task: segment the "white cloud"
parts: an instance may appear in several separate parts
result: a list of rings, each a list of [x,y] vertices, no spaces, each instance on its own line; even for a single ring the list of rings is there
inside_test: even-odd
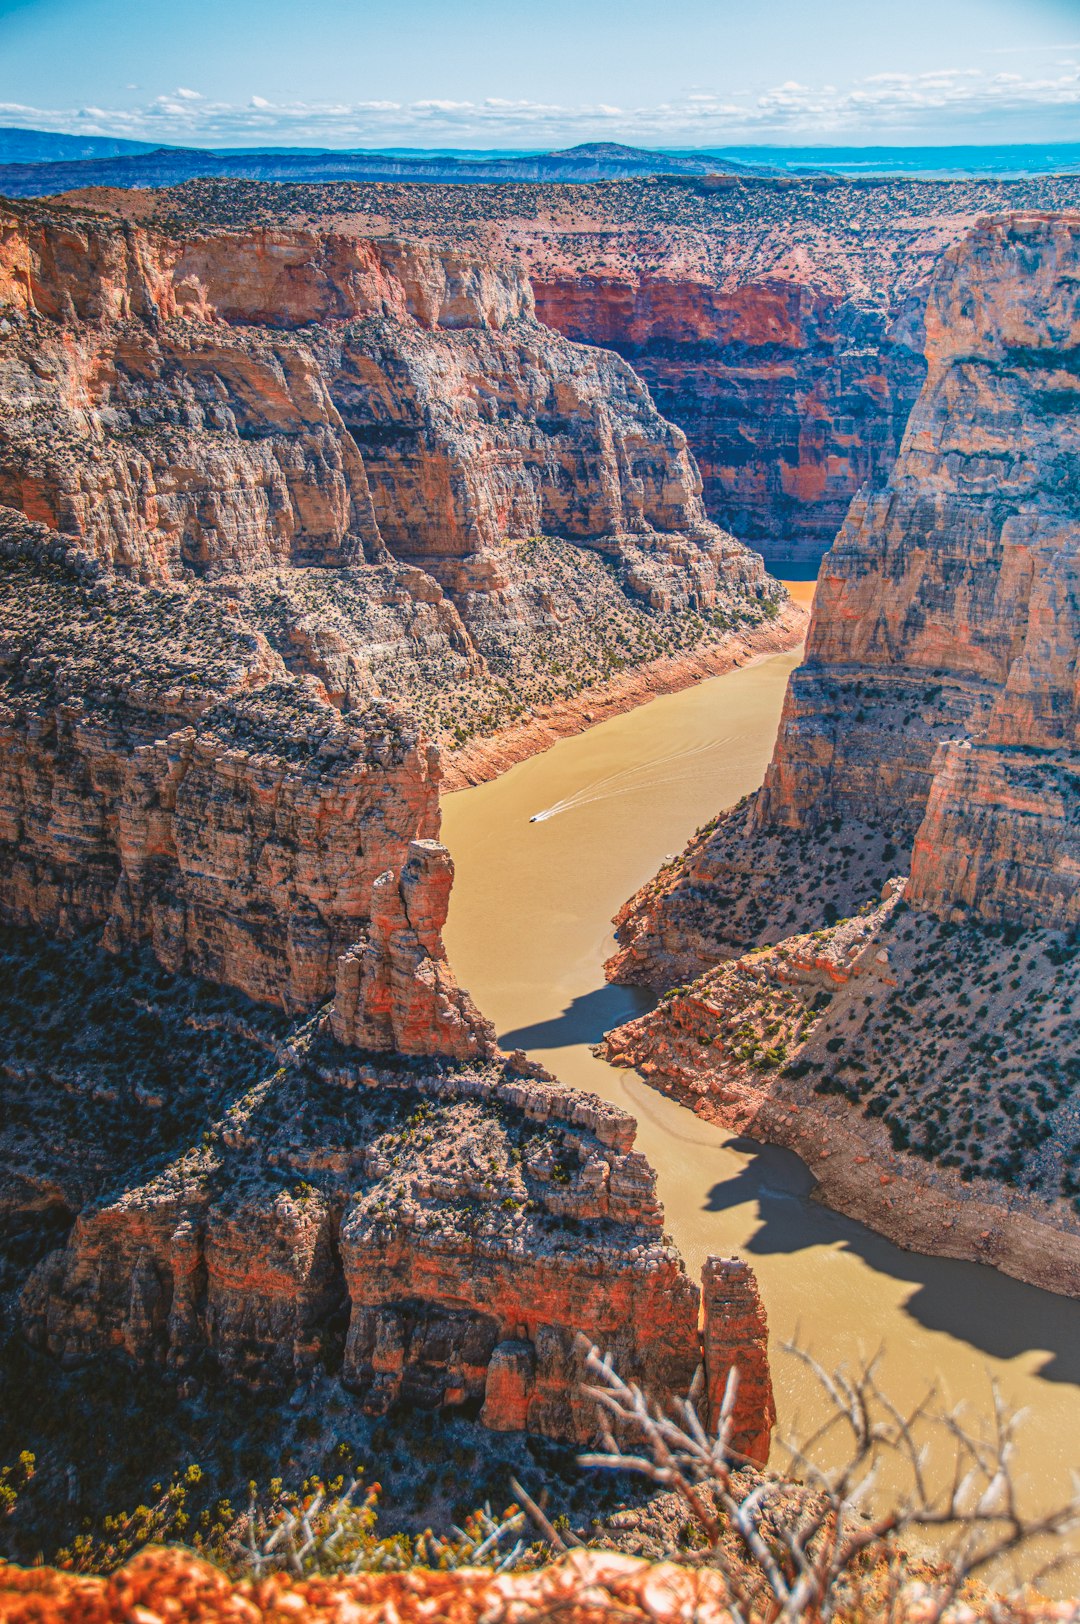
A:
[[[1072,62],[1030,73],[944,68],[917,73],[881,72],[847,85],[808,86],[792,79],[758,94],[721,95],[698,84],[676,99],[649,105],[621,106],[604,103],[565,105],[492,96],[480,101],[430,97],[407,104],[384,99],[345,103],[273,102],[254,94],[245,105],[212,100],[184,86],[135,108],[39,109],[0,103],[0,116],[37,127],[207,145],[273,141],[303,145],[374,146],[406,142],[522,146],[563,145],[600,136],[663,146],[763,141],[779,142],[1006,139],[1071,138],[1080,101],[1080,69]]]

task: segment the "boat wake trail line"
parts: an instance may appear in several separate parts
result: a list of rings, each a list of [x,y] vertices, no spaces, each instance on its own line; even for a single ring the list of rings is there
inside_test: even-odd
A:
[[[528,820],[532,823],[544,822],[558,815],[604,800],[653,788],[660,784],[672,784],[692,781],[694,775],[666,772],[661,769],[681,768],[692,760],[728,744],[735,735],[727,735],[622,769],[597,779],[535,814]]]

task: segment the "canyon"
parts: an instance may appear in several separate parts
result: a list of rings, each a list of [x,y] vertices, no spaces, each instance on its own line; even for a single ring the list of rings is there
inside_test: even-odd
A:
[[[292,674],[312,677],[343,712],[374,695],[408,701],[428,736],[452,751],[511,727],[539,708],[574,704],[586,690],[658,667],[671,682],[670,662],[722,660],[735,635],[794,641],[800,620],[764,573],[760,559],[705,518],[696,468],[680,432],[662,420],[633,371],[616,356],[570,344],[535,320],[532,289],[519,270],[488,268],[453,251],[304,230],[204,231],[168,236],[101,217],[13,208],[0,236],[0,292],[4,297],[1,502],[81,542],[107,568],[145,583],[195,579],[264,636]]]
[[[596,1417],[579,1392],[582,1330],[654,1393],[684,1391],[701,1362],[712,1418],[730,1365],[740,1369],[739,1446],[764,1460],[774,1417],[764,1307],[748,1265],[706,1256],[699,1288],[671,1239],[632,1116],[590,1091],[565,1088],[497,1032],[455,980],[443,941],[455,867],[441,839],[439,792],[474,782],[650,697],[798,644],[806,619],[743,540],[809,569],[847,513],[822,570],[804,665],[793,675],[765,788],[705,827],[620,913],[612,976],[664,993],[660,1006],[611,1032],[605,1053],[712,1122],[798,1150],[827,1200],[909,1247],[985,1261],[1050,1289],[1079,1295],[1072,1056],[1076,1048],[1075,301],[1080,220],[1067,212],[981,215],[989,201],[1072,203],[1076,179],[879,186],[693,178],[568,188],[274,187],[217,183],[4,206],[0,229],[0,568],[4,572],[0,907],[14,946],[5,963],[4,1297],[37,1370],[152,1369],[179,1394],[200,1393],[211,1369],[255,1395],[332,1396],[370,1419],[430,1409],[575,1445],[592,1438]]]
[[[0,226],[0,567],[3,575],[0,909],[13,946],[5,961],[4,1315],[32,1351],[45,1384],[93,1367],[153,1370],[182,1401],[215,1374],[256,1393],[311,1392],[327,1381],[365,1417],[448,1409],[500,1431],[586,1444],[596,1432],[595,1404],[580,1392],[584,1335],[657,1396],[686,1391],[700,1363],[714,1410],[732,1365],[744,1373],[735,1435],[748,1457],[766,1458],[773,1416],[763,1307],[747,1265],[714,1259],[698,1287],[670,1241],[632,1118],[497,1047],[493,1029],[454,979],[442,941],[454,866],[439,839],[443,750],[498,736],[536,701],[632,703],[618,681],[686,683],[705,665],[796,641],[804,619],[755,554],[706,519],[694,460],[625,361],[568,341],[536,321],[529,281],[450,251],[308,231],[165,233],[85,213],[9,207]]]
[[[1080,261],[1080,216],[1029,213],[987,217],[941,259],[926,310],[928,376],[886,488],[857,498],[820,576],[804,664],[791,677],[774,754],[761,791],[712,823],[621,911],[610,975],[670,989],[656,1011],[609,1034],[606,1052],[708,1115],[800,1151],[827,1199],[911,1247],[984,1259],[1053,1290],[1079,1292],[1080,1236],[1074,1190],[1077,921],[1076,792],[1077,334],[1074,286]]]
[[[701,473],[703,502],[711,519],[761,551],[774,575],[813,576],[862,487],[881,488],[891,471],[910,412],[925,378],[924,315],[936,262],[984,215],[1007,210],[1061,210],[1080,206],[1080,179],[1068,175],[953,181],[716,175],[599,181],[585,188],[545,183],[471,187],[420,184],[236,185],[196,179],[164,192],[122,191],[99,186],[74,194],[73,200],[145,223],[324,227],[360,237],[398,235],[525,270],[541,320],[570,339],[619,352],[648,385],[658,409],[683,430]]]

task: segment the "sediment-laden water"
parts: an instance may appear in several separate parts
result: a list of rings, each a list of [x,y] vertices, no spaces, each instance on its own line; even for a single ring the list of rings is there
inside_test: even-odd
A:
[[[1045,1504],[1067,1492],[1070,1467],[1080,1463],[1080,1304],[1013,1281],[984,1266],[911,1255],[810,1200],[812,1179],[798,1157],[735,1139],[589,1052],[603,1032],[645,1006],[641,993],[605,984],[601,965],[613,946],[610,919],[619,905],[709,818],[759,785],[770,756],[788,674],[800,655],[778,655],[624,714],[513,768],[498,780],[445,798],[443,833],[458,868],[445,941],[457,975],[495,1024],[504,1048],[523,1048],[567,1083],[593,1091],[629,1109],[639,1119],[638,1145],[656,1166],[669,1229],[695,1275],[708,1252],[744,1254],[758,1273],[770,1318],[781,1429],[798,1429],[819,1413],[808,1373],[778,1345],[794,1339],[830,1368],[882,1350],[881,1381],[897,1403],[913,1402],[935,1381],[948,1399],[988,1413],[995,1379],[1008,1400],[1029,1410],[1015,1467],[1028,1495]]]

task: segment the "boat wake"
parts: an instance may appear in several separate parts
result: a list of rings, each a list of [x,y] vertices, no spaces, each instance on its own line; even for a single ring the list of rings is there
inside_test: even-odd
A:
[[[529,823],[541,823],[566,812],[575,811],[597,802],[628,794],[654,789],[662,784],[673,784],[692,781],[697,774],[680,770],[694,759],[722,747],[733,739],[735,735],[728,735],[658,757],[601,777],[531,816]]]

